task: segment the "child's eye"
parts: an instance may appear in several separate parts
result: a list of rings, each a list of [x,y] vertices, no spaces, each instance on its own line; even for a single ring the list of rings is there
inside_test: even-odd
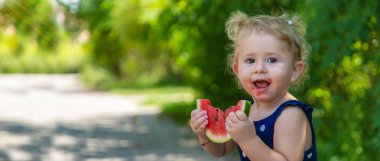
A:
[[[268,61],[266,62],[270,63],[274,63],[278,61],[276,58],[270,58],[266,60]]]
[[[255,60],[253,59],[249,58],[244,61],[249,64],[255,63]]]

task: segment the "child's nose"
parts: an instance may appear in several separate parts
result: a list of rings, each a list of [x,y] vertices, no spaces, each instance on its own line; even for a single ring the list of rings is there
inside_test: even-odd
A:
[[[254,73],[258,74],[265,73],[266,72],[265,63],[260,61],[258,61],[255,65]]]

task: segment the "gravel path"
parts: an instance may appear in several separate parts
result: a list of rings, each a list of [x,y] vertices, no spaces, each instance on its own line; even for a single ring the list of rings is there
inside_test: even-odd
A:
[[[77,76],[72,74],[64,75],[30,75],[18,74],[16,75],[0,75],[0,161],[6,160],[25,161],[146,161],[216,161],[239,160],[236,156],[229,156],[222,158],[214,158],[209,156],[200,148],[189,127],[177,125],[170,120],[159,116],[159,111],[157,107],[141,107],[140,102],[144,99],[144,95],[119,95],[88,90],[78,81]]]

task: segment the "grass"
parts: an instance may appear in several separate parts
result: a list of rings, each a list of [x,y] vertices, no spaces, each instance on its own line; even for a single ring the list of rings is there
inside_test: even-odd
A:
[[[194,90],[188,87],[171,87],[167,86],[166,87],[162,87],[140,88],[118,88],[110,89],[111,92],[124,94],[129,95],[143,95],[148,96],[146,100],[141,103],[144,105],[155,105],[162,106],[166,104],[182,102],[190,102],[194,100]]]
[[[156,105],[160,107],[162,112],[161,113],[161,117],[168,117],[174,120],[176,123],[183,124],[187,123],[190,117],[190,113],[195,107],[195,92],[192,88],[188,87],[173,87],[167,86],[165,87],[161,87],[139,88],[116,88],[109,90],[115,93],[130,95],[143,95],[148,96],[146,100],[142,102],[142,105]]]
[[[177,103],[172,103],[164,104],[162,107],[162,111],[161,116],[163,116],[168,117],[172,119],[177,123],[181,124],[185,124],[189,122],[191,111],[196,108],[195,103],[196,102],[175,102]]]
[[[160,116],[168,117],[172,119],[178,123],[186,123],[190,117],[190,113],[195,107],[195,92],[192,88],[184,86],[175,86],[161,85],[141,84],[141,83],[133,85],[128,84],[121,82],[116,81],[109,72],[103,69],[92,66],[86,66],[81,73],[81,79],[88,85],[97,89],[104,90],[119,94],[126,95],[138,95],[143,96],[143,100],[141,101],[141,105],[146,106],[159,106],[162,112]]]
[[[127,94],[167,94],[177,94],[186,93],[191,94],[195,91],[193,89],[189,87],[173,86],[164,86],[162,87],[152,87],[148,88],[144,87],[130,88],[115,88],[110,90],[113,92]]]

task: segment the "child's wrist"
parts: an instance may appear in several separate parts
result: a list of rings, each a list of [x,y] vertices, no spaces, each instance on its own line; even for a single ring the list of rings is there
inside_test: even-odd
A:
[[[252,135],[247,137],[243,140],[240,140],[240,142],[236,142],[238,145],[243,147],[245,145],[243,144],[249,145],[253,145],[252,141],[253,142],[256,142],[257,139],[261,139],[256,135]]]
[[[207,138],[202,137],[198,137],[199,144],[203,147],[207,145],[207,144],[211,142],[212,141]]]

